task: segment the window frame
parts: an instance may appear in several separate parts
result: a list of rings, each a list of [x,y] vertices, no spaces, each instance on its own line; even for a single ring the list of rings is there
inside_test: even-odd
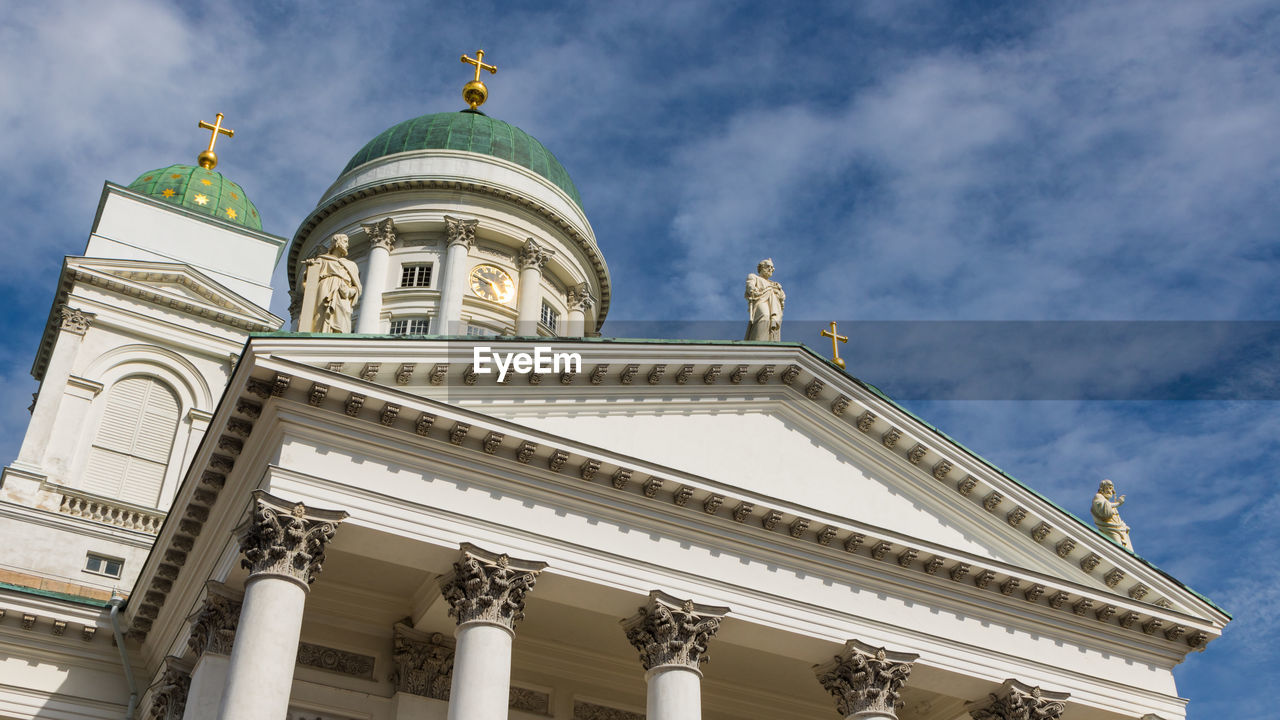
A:
[[[98,576],[119,579],[123,576],[123,570],[126,561],[122,558],[102,554],[96,552],[90,551],[86,553],[85,563],[82,568],[82,572]],[[108,569],[111,564],[115,564],[116,568],[116,574],[109,573]],[[94,569],[90,566],[96,561],[99,569]]]
[[[434,262],[407,262],[401,264],[400,282],[397,288],[412,289],[431,289],[434,279]],[[410,276],[414,282],[410,283],[405,282]],[[419,282],[425,274],[425,283]]]

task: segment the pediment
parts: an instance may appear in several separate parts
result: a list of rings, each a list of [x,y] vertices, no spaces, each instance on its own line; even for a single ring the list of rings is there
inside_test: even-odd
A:
[[[837,527],[860,527],[871,541],[886,546],[875,558],[931,574],[950,574],[957,557],[998,570],[963,579],[984,589],[995,576],[1002,594],[1059,608],[1065,600],[1042,599],[1035,588],[1054,586],[1108,600],[1077,604],[1074,612],[1105,620],[1116,607],[1156,607],[1225,623],[1225,614],[1154,567],[1106,539],[1084,523],[801,346],[739,343],[707,344],[644,342],[560,343],[584,355],[579,373],[516,374],[504,383],[473,372],[472,343],[448,340],[280,338],[254,340],[263,352],[344,378],[426,398],[580,447],[592,447],[597,455],[639,459],[677,474],[703,478],[724,490],[726,507],[746,497],[762,507],[788,507],[793,537],[830,544]]]
[[[218,322],[252,331],[271,331],[281,328],[283,321],[199,270],[187,264],[149,261],[69,258],[67,262],[67,274],[73,279],[156,304],[194,314]]]

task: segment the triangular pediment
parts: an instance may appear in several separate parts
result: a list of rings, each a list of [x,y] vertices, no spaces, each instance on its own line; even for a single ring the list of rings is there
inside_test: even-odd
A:
[[[885,398],[802,347],[778,344],[551,341],[556,349],[581,353],[583,366],[575,372],[518,372],[501,384],[494,375],[475,372],[475,342],[518,349],[521,340],[403,340],[379,338],[292,338],[281,334],[278,347],[268,337],[254,341],[273,356],[394,392],[415,395],[507,424],[507,434],[520,427],[602,456],[618,456],[617,468],[638,459],[671,474],[702,478],[724,491],[726,512],[736,503],[754,503],[753,522],[763,522],[759,508],[789,507],[781,516],[796,539],[836,547],[864,535],[867,545],[847,544],[884,562],[973,585],[1105,621],[1128,608],[1166,609],[1224,623],[1225,613],[1019,482],[1006,475]]]

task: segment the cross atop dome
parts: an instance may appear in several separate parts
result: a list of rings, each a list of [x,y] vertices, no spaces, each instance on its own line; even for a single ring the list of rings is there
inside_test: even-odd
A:
[[[476,111],[487,99],[487,88],[480,78],[480,71],[484,70],[496,75],[497,68],[493,65],[484,63],[483,59],[485,51],[478,48],[475,60],[464,54],[460,58],[462,63],[476,66],[473,80],[468,82],[463,89],[463,96],[472,111]]]
[[[198,155],[198,163],[200,167],[211,170],[217,166],[217,157],[213,150],[220,133],[230,138],[234,136],[235,131],[229,128],[223,128],[221,124],[224,117],[223,113],[216,113],[215,123],[211,124],[206,121],[198,121],[198,128],[212,131],[207,149]]]

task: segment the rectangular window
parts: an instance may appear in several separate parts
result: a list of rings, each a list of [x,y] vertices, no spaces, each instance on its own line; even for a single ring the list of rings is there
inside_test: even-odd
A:
[[[500,333],[496,331],[482,326],[468,324],[466,334],[469,336],[483,337],[488,336],[496,336]]]
[[[400,287],[418,287],[427,288],[431,286],[432,264],[406,264],[402,266],[402,274]]]
[[[111,558],[90,553],[87,557],[84,571],[94,574],[115,578],[120,578],[122,571],[124,560]]]
[[[540,321],[543,326],[552,331],[553,334],[559,334],[558,324],[559,320],[559,313],[544,301],[541,307]]]
[[[418,317],[392,320],[390,324],[390,333],[393,335],[424,335],[429,333],[429,318]]]

